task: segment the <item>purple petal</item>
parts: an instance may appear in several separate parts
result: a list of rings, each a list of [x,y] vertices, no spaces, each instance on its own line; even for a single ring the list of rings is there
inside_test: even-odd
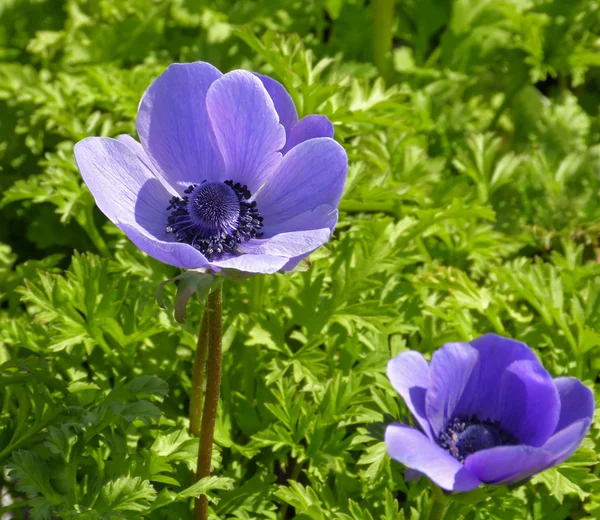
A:
[[[119,226],[126,234],[131,241],[140,249],[154,258],[166,264],[185,269],[196,269],[208,267],[209,263],[203,255],[189,244],[174,242],[170,242],[156,238],[140,227],[132,224],[119,222]]]
[[[162,178],[158,171],[158,169],[147,154],[140,143],[130,136],[125,134],[117,136],[117,140],[127,146],[131,152],[133,152],[144,165],[152,172],[155,177]]]
[[[493,415],[489,418],[499,422],[503,429],[516,437],[520,443],[535,446],[541,446],[547,441],[555,430],[559,418],[560,406],[559,395],[553,380],[548,373],[537,360],[533,361],[522,360],[512,363],[501,376],[500,381],[489,382],[497,387],[496,405]]]
[[[299,121],[287,131],[287,138],[285,146],[281,153],[286,153],[295,146],[310,139],[321,137],[333,138],[334,134],[334,129],[332,124],[327,117],[320,115],[308,115]]]
[[[280,233],[309,230],[316,230],[324,228],[329,228],[332,232],[337,223],[338,217],[338,209],[325,203],[313,209],[308,210],[289,219],[273,225],[268,226],[267,229],[263,229],[264,234],[267,238],[275,236]]]
[[[413,351],[408,351],[398,355],[389,361],[387,365],[387,375],[393,387],[400,395],[403,399],[406,405],[423,430],[429,438],[433,438],[430,426],[426,416],[425,397],[429,380],[429,367],[426,360],[420,353]]]
[[[295,105],[291,97],[283,85],[277,81],[267,76],[257,73],[253,73],[263,84],[273,102],[276,111],[279,117],[280,124],[285,128],[286,134],[288,134],[290,130],[298,121],[298,117]]]
[[[211,86],[206,97],[207,108],[218,147],[224,160],[226,173],[222,180],[230,179],[246,185],[254,195],[267,176],[281,160],[280,151],[285,143],[285,130],[279,123],[279,117],[270,96],[259,79],[249,72],[237,70],[224,75]]]
[[[508,484],[517,482],[529,477],[541,471],[546,467],[551,455],[545,449],[524,445],[503,446],[480,451],[468,456],[465,461],[465,466],[483,482],[490,484]]]
[[[581,383],[578,379],[570,377],[560,377],[553,380],[556,386],[560,397],[560,415],[556,430],[557,432],[577,421],[581,419],[591,419],[594,413],[594,396],[591,390]]]
[[[165,230],[167,217],[165,209],[172,194],[154,175],[135,152],[135,141],[125,139],[126,144],[115,139],[91,137],[83,140],[75,145],[75,157],[83,178],[101,211],[127,235],[139,248],[162,262],[184,268],[198,268],[206,266],[207,262],[203,255],[187,244],[173,242]]]
[[[329,240],[338,219],[338,210],[323,204],[314,210],[308,211],[269,229],[267,236],[272,238],[252,240],[240,246],[243,251],[249,253],[263,253],[291,257],[289,261],[282,267],[282,271],[292,271],[301,260],[305,258]],[[287,242],[291,242],[288,247],[283,248]]]
[[[270,274],[279,271],[288,262],[288,258],[284,257],[260,254],[245,254],[238,256],[210,262],[211,265],[221,269],[233,269],[245,272],[254,273]]]
[[[74,148],[76,162],[84,180],[101,211],[115,224],[120,220],[135,221],[136,204],[143,220],[152,227],[162,220],[164,228],[166,224],[165,208],[172,194],[154,177],[154,173],[131,151],[130,147],[117,140],[109,138],[91,137],[78,142]],[[150,181],[155,181],[149,185],[153,189],[146,189],[146,199],[139,201],[139,191]]]
[[[547,468],[559,464],[569,458],[577,449],[587,434],[591,424],[591,418],[586,418],[575,421],[567,426],[551,437],[543,447],[543,449],[551,454],[551,458],[546,467]]]
[[[420,480],[423,476],[424,475],[420,472],[415,470],[410,469],[406,469],[404,472],[404,478],[405,482],[417,481]]]
[[[289,272],[294,271],[300,262],[314,252],[315,251],[311,251],[311,252],[304,254],[298,256],[290,259],[289,260],[281,269],[281,271],[285,272]]]
[[[410,469],[423,473],[439,486],[450,491],[468,491],[478,487],[481,483],[476,477],[457,460],[419,431],[413,428],[398,424],[393,424],[387,427],[385,434],[385,441],[387,450],[391,458],[406,465]]]
[[[170,185],[179,187],[181,191],[191,183],[198,183],[204,180],[214,181],[219,180],[224,169],[223,162],[219,153],[213,143],[214,137],[206,109],[206,96],[210,86],[223,75],[209,63],[195,62],[196,63],[172,64],[150,85],[143,96],[139,108],[136,126],[144,149],[158,167],[159,173]]]
[[[592,391],[575,378],[567,377],[558,377],[554,381],[560,397],[561,405],[560,416],[555,434],[547,441],[543,448],[552,454],[552,458],[548,465],[550,467],[561,463],[574,453],[588,432],[594,412],[594,397]]]
[[[533,351],[525,344],[511,339],[502,337],[495,334],[487,334],[470,342],[470,345],[479,353],[479,360],[460,401],[455,410],[457,416],[465,417],[475,414],[480,419],[494,419],[498,409],[499,383],[508,367],[514,362],[523,360],[539,363]]]
[[[347,157],[343,148],[333,140],[328,138],[318,138],[301,143],[286,154],[274,172],[268,178],[263,188],[256,195],[256,201],[261,214],[264,218],[264,234],[270,234],[272,229],[284,222],[322,205],[337,207],[342,195],[347,172]]]
[[[429,380],[426,397],[426,414],[432,429],[433,436],[437,436],[457,414],[455,410],[463,394],[479,358],[477,350],[467,343],[447,343],[441,348],[434,352],[430,365]]]
[[[255,254],[264,254],[286,257],[286,264],[288,259],[304,254],[308,254],[327,242],[331,233],[329,226],[321,229],[304,231],[298,231],[278,234],[271,238],[264,240],[258,239],[254,239],[240,245],[240,249],[246,253]]]

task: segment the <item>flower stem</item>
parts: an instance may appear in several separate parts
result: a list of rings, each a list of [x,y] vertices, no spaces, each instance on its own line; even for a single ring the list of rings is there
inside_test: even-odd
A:
[[[207,382],[200,438],[196,479],[199,480],[210,475],[212,450],[220,390],[221,378],[222,348],[222,283],[210,293],[207,300],[208,348]],[[195,500],[195,520],[208,520],[208,501],[205,494]]]
[[[93,205],[88,205],[84,212],[76,219],[81,227],[87,232],[88,236],[101,255],[106,257],[110,255],[109,249],[106,243],[102,237],[94,221]]]
[[[429,514],[428,520],[442,520],[446,512],[449,503],[447,499],[444,495],[440,488],[434,485],[433,486],[431,501],[432,500],[431,508]]]
[[[392,46],[393,40],[394,0],[374,0],[373,5],[373,42],[374,62],[384,79],[388,80],[392,69]]]
[[[342,200],[339,207],[340,211],[348,213],[386,213],[398,219],[402,219],[402,212],[401,205],[393,202],[365,202],[349,200]]]
[[[202,407],[203,398],[206,362],[208,353],[208,311],[203,313],[197,344],[193,368],[192,381],[192,386],[190,396],[190,431],[193,436],[199,437],[201,429]]]
[[[297,481],[301,471],[302,467],[302,462],[298,462],[297,459],[294,463],[293,469],[290,478],[287,480]],[[281,519],[285,520],[289,505],[287,502],[282,505],[281,512]]]
[[[493,131],[495,128],[505,110],[509,107],[521,90],[527,83],[526,79],[517,84],[514,88],[505,94],[503,101],[499,107],[497,108],[491,121],[487,128],[487,131]]]

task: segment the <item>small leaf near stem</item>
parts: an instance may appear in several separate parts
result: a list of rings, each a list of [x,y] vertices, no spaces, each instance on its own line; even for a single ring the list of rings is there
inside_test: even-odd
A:
[[[192,386],[190,394],[190,433],[196,437],[200,437],[202,412],[202,406],[204,394],[204,389],[206,362],[208,353],[208,312],[205,311],[202,318],[198,338],[194,361],[192,377]]]
[[[177,291],[174,303],[174,318],[180,323],[185,323],[187,319],[187,306],[191,297],[195,295],[202,304],[211,290],[222,282],[222,278],[209,273],[198,271],[190,270],[179,275],[160,284],[156,294],[156,301],[161,308],[165,308],[165,304],[163,292],[164,286],[172,282],[177,282]]]
[[[210,470],[214,435],[220,390],[221,378],[222,348],[222,287],[220,283],[208,296],[206,313],[208,322],[208,352],[207,381],[200,438],[196,479],[197,480],[210,476]],[[208,500],[204,494],[195,500],[195,520],[208,520]]]

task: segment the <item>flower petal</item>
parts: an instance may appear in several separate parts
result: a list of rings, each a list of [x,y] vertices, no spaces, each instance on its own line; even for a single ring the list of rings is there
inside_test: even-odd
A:
[[[586,418],[575,421],[567,426],[551,437],[543,447],[543,449],[551,454],[551,459],[547,464],[546,468],[559,464],[569,458],[577,449],[587,434],[591,424],[591,418]]]
[[[243,254],[239,256],[227,258],[211,262],[211,265],[221,269],[233,269],[244,272],[270,274],[279,271],[287,263],[289,259],[285,257],[261,254]]]
[[[267,180],[263,188],[256,195],[255,199],[264,221],[265,234],[272,228],[303,213],[314,209],[321,205],[337,207],[341,198],[346,178],[348,164],[346,154],[343,148],[333,140],[328,138],[318,138],[306,141],[293,148],[283,159]]]
[[[289,219],[275,224],[266,224],[262,231],[266,238],[274,237],[278,234],[296,231],[315,230],[329,228],[332,232],[337,223],[338,217],[338,209],[325,203],[315,208],[308,210]]]
[[[145,151],[140,143],[130,136],[125,134],[117,136],[118,141],[126,145],[139,159],[157,178],[161,178],[161,176],[158,172],[158,168],[152,161]],[[174,196],[176,193],[174,190],[173,192]]]
[[[456,416],[467,417],[474,414],[480,419],[495,419],[495,415],[498,410],[499,384],[504,373],[513,362],[524,360],[534,362],[540,365],[540,370],[544,370],[534,353],[528,346],[520,342],[493,334],[486,334],[470,342],[470,344],[479,354],[479,360],[460,401],[455,410]]]
[[[269,255],[282,256],[288,259],[304,254],[308,254],[327,242],[331,233],[329,226],[324,228],[315,230],[299,231],[278,234],[271,238],[264,240],[258,239],[254,239],[240,245],[240,249],[246,253],[253,254],[265,254]]]
[[[214,181],[219,180],[224,168],[222,159],[213,142],[214,136],[208,117],[206,106],[206,96],[210,86],[223,75],[209,63],[195,62],[196,63],[172,64],[149,86],[143,96],[139,107],[136,125],[143,148],[157,165],[160,174],[168,184],[179,187],[182,192],[190,183],[198,183],[204,180]]]
[[[385,441],[387,450],[391,458],[406,465],[410,469],[423,473],[439,486],[450,491],[468,491],[477,487],[482,483],[456,459],[418,430],[399,424],[392,424],[387,427],[385,434]]]
[[[226,175],[221,180],[232,180],[248,186],[253,195],[263,183],[266,177],[282,159],[279,152],[285,144],[285,130],[279,123],[279,118],[271,98],[260,80],[249,72],[237,70],[226,74],[212,84],[206,96],[206,104],[218,147],[224,160]]]
[[[425,404],[425,399],[429,378],[429,367],[425,359],[420,352],[412,351],[408,351],[400,354],[389,361],[387,365],[387,375],[393,387],[400,395],[413,416],[417,421],[427,436],[432,439],[431,429],[426,415]]]
[[[305,212],[277,226],[272,226],[265,234],[267,239],[254,239],[240,245],[240,249],[246,253],[259,254],[267,254],[283,256],[291,259],[281,269],[285,271],[293,270],[302,259],[309,255],[329,240],[338,219],[338,210],[326,205],[322,205],[313,210]]]
[[[113,223],[117,223],[119,218],[134,221],[136,211],[141,215],[143,220],[148,221],[152,224],[160,220],[166,222],[165,208],[172,194],[155,178],[153,173],[126,144],[112,138],[90,137],[77,143],[74,148],[76,162],[84,181],[94,197],[99,208]],[[146,190],[147,199],[139,201],[139,191],[150,180],[155,180],[150,190]]]
[[[321,214],[321,218],[327,218],[327,224],[332,234],[338,220],[338,210],[326,205],[322,205],[312,211],[303,213],[296,218],[289,220],[282,224],[282,228],[291,226],[292,222],[299,223],[305,219],[307,214],[311,214],[311,220],[315,214]],[[300,262],[314,252],[316,249],[312,250],[292,258],[282,267],[281,271],[287,272],[295,269]],[[301,225],[305,227],[309,224],[305,222]],[[315,226],[318,224],[314,223],[312,224]],[[330,233],[329,239],[331,239],[331,235]],[[275,229],[278,226],[274,226]]]
[[[208,260],[198,251],[189,244],[174,242],[170,242],[156,238],[140,227],[127,223],[119,222],[118,226],[122,229],[133,243],[140,249],[157,260],[167,264],[185,269],[197,269],[210,266]]]
[[[543,448],[552,454],[552,458],[547,467],[557,465],[564,461],[575,452],[588,432],[594,413],[594,397],[592,391],[577,379],[570,377],[558,377],[554,381],[560,397],[561,405],[560,416],[555,434],[544,444]]]
[[[552,455],[544,449],[525,445],[517,445],[515,446],[502,446],[479,451],[468,456],[465,461],[465,467],[483,482],[490,484],[508,484],[517,482],[529,477],[545,469]]]
[[[280,271],[285,272],[290,272],[294,271],[300,262],[314,252],[315,251],[311,251],[311,252],[304,254],[298,256],[290,259],[289,260],[281,269]]]
[[[74,149],[76,161],[85,182],[102,212],[128,236],[139,248],[162,262],[184,268],[198,268],[206,266],[207,262],[203,255],[189,245],[173,242],[171,236],[165,232],[167,214],[165,208],[172,194],[154,175],[135,152],[138,148],[133,140],[118,140],[107,138],[90,137],[76,144]]]
[[[432,429],[433,435],[437,437],[442,430],[447,426],[448,422],[457,415],[455,410],[463,394],[479,358],[477,350],[467,343],[447,343],[441,348],[434,352],[430,364],[429,381],[426,396],[426,414]]]
[[[556,430],[557,432],[567,427],[571,424],[581,419],[592,419],[594,412],[594,397],[593,392],[576,378],[568,377],[561,377],[553,379],[560,397],[560,415]]]
[[[560,407],[559,393],[551,377],[538,361],[522,360],[511,364],[501,376],[500,381],[494,382],[498,390],[494,412],[490,419],[498,421],[503,429],[516,437],[519,443],[535,446],[541,446],[548,440],[555,430],[559,419]]]
[[[298,119],[297,111],[293,100],[283,85],[270,77],[257,73],[253,73],[263,84],[273,102],[276,111],[279,117],[279,122],[285,129],[287,135],[292,127],[297,123]]]
[[[282,151],[284,154],[300,143],[314,138],[323,137],[333,138],[334,134],[334,129],[332,124],[326,116],[313,114],[306,116],[296,123],[287,133],[287,137],[285,146]]]

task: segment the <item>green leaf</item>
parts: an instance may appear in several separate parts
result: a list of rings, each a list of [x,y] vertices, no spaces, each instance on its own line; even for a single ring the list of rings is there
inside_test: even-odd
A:
[[[195,498],[206,494],[209,500],[215,503],[219,501],[212,495],[208,492],[215,490],[229,490],[233,489],[235,481],[231,478],[211,476],[200,479],[189,487],[177,494],[177,500],[183,500],[189,498]]]
[[[147,510],[150,504],[156,497],[156,491],[149,482],[138,477],[133,477],[123,476],[116,479],[106,482],[99,493],[97,501],[94,505],[95,510],[102,515],[124,511],[142,512]]]
[[[77,443],[78,437],[67,424],[62,424],[60,428],[52,427],[49,430],[47,439],[44,443],[51,451],[52,453],[60,455],[67,464],[70,459],[72,449],[75,445]]]
[[[537,475],[532,479],[532,483],[536,484],[538,483],[543,484],[557,501],[562,504],[566,496],[573,495],[578,496],[582,501],[588,496],[588,492],[584,491],[581,486],[588,483],[590,478],[598,481],[597,477],[594,479],[586,469],[574,469],[552,468]]]
[[[64,499],[60,494],[56,492],[50,482],[50,471],[47,463],[40,455],[32,451],[24,450],[18,450],[13,453],[11,462],[8,466],[10,476],[17,481],[17,489],[31,496],[35,496],[39,494],[43,495],[46,500],[55,505],[61,504]]]
[[[171,282],[177,282],[177,293],[175,298],[174,311],[175,319],[180,323],[185,323],[187,319],[187,306],[190,298],[195,295],[202,304],[203,304],[210,291],[214,289],[222,280],[214,275],[191,270],[185,272],[178,276],[162,283],[157,290],[156,297],[158,303],[161,308],[165,308],[163,293],[163,289],[165,285]]]
[[[153,397],[162,401],[163,398],[166,397],[169,391],[169,386],[166,382],[155,376],[151,375],[145,375],[139,377],[128,383],[127,387],[137,398],[146,398]]]

